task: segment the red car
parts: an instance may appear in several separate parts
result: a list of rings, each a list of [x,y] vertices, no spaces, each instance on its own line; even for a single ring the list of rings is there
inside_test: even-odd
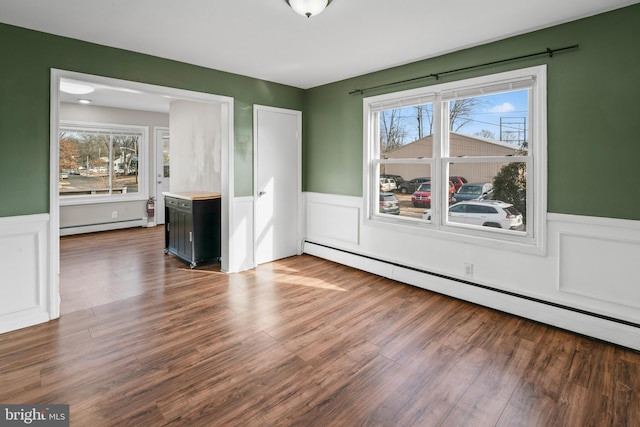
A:
[[[467,183],[468,182],[466,178],[459,176],[450,176],[449,178],[452,183],[454,184],[456,192],[462,185],[463,185]]]
[[[418,188],[412,195],[412,202],[414,207],[429,207],[431,204],[431,181],[422,183]],[[451,201],[456,190],[454,184],[449,180],[449,201]]]

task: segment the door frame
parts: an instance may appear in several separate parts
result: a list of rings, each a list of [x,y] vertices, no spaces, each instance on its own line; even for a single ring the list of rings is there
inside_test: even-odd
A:
[[[166,222],[166,218],[164,218],[164,200],[161,193],[158,192],[158,180],[160,173],[164,181],[164,176],[163,165],[159,165],[160,154],[158,150],[163,151],[161,146],[162,140],[162,135],[170,133],[170,128],[162,126],[153,126],[153,148],[151,157],[153,157],[153,188],[151,191],[151,196],[155,197],[155,207],[156,211],[153,224],[157,226],[162,224],[158,221],[159,216],[162,215],[163,219],[162,225]]]
[[[61,78],[66,78],[145,92],[149,92],[177,99],[221,105],[221,188],[222,227],[221,234],[221,270],[227,272],[230,265],[235,265],[235,261],[230,259],[231,254],[229,238],[232,219],[234,216],[232,199],[234,191],[234,98],[225,96],[155,85],[52,68],[50,90],[50,150],[49,257],[47,291],[49,319],[60,318],[60,291],[59,287],[60,267],[60,228],[58,176],[59,160],[59,111],[60,101],[59,88]]]
[[[253,151],[254,155],[253,170],[253,228],[252,232],[253,236],[253,265],[258,266],[256,257],[257,251],[257,208],[256,210],[259,189],[258,184],[258,165],[259,161],[258,154],[258,111],[266,111],[294,115],[297,120],[297,131],[296,156],[297,160],[296,171],[296,188],[297,222],[296,226],[297,242],[296,241],[298,255],[302,254],[303,244],[303,237],[302,226],[303,222],[301,216],[303,211],[302,200],[302,113],[301,111],[269,106],[254,104],[253,111]]]

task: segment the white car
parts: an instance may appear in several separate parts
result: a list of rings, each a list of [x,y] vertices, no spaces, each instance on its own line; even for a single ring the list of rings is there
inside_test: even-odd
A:
[[[495,200],[475,200],[473,201],[463,201],[449,207],[448,221],[453,222],[462,223],[466,224],[521,231],[524,230],[524,226],[522,214],[515,209],[512,204],[507,203]],[[431,220],[431,210],[425,210],[421,217],[426,220]]]
[[[380,178],[380,191],[385,192],[390,192],[396,189],[397,187],[395,180],[387,178]]]

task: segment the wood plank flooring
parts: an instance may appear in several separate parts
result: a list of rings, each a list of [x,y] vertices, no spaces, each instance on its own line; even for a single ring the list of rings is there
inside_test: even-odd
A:
[[[0,403],[70,403],[71,426],[574,426],[640,426],[640,353],[402,284],[306,255],[263,265],[253,271],[224,275],[215,264],[192,270],[180,260],[163,254],[163,230],[158,227],[65,237],[61,239],[61,288],[63,316],[56,321],[0,335]]]

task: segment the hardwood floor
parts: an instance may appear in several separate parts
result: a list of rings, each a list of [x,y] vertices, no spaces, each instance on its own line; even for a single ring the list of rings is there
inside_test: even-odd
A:
[[[61,288],[63,316],[56,321],[0,335],[0,403],[70,403],[71,426],[546,426],[640,426],[640,353],[402,284],[307,255],[263,265],[254,270],[230,275],[220,273],[216,264],[192,270],[178,259],[163,254],[163,230],[158,228],[117,231],[61,238]]]

